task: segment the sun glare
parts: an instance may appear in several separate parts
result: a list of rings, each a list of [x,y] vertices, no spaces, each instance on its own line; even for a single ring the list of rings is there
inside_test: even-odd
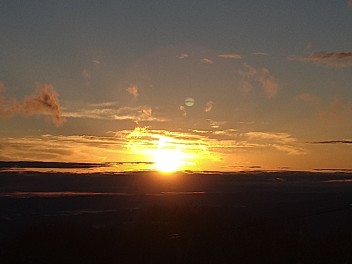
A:
[[[154,160],[157,171],[158,170],[162,172],[174,172],[180,169],[182,161],[182,156],[183,156],[181,151],[173,149],[159,149],[155,152],[154,156]]]

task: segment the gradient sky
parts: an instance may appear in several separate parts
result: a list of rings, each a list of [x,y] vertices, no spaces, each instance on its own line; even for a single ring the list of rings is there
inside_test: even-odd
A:
[[[271,0],[203,1],[22,1],[0,1],[0,160],[21,160],[99,162],[150,162],[156,149],[164,147],[181,150],[185,155],[185,169],[201,170],[278,169],[282,168],[310,170],[315,168],[352,169],[352,0],[286,1]]]

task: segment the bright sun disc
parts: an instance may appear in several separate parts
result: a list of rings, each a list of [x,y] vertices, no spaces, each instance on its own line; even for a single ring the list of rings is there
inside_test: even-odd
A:
[[[172,149],[159,149],[155,152],[154,159],[156,169],[162,172],[173,172],[177,171],[180,167],[182,158],[182,152],[178,150]]]

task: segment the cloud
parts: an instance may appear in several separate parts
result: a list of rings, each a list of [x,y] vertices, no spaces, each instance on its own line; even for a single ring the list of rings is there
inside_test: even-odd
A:
[[[243,57],[239,54],[232,53],[234,54],[222,54],[218,55],[218,57],[226,59],[240,59]]]
[[[352,144],[352,140],[327,140],[325,141],[313,141],[307,142],[305,143],[316,144]]]
[[[283,133],[267,132],[247,132],[246,135],[247,136],[251,139],[255,139],[272,140],[278,142],[285,143],[289,143],[296,142],[297,140],[287,133]]]
[[[292,55],[287,58],[292,61],[311,62],[313,63],[320,64],[330,67],[339,68],[352,67],[352,52],[314,52],[307,56],[305,56],[307,57]]]
[[[213,101],[208,101],[206,104],[204,111],[207,112],[213,111],[212,110],[215,104]]]
[[[189,57],[189,54],[185,53],[181,53],[178,57],[178,59],[185,59]]]
[[[127,88],[127,92],[135,98],[137,98],[139,95],[139,90],[137,85],[133,85]]]
[[[44,84],[37,92],[31,96],[26,98],[23,103],[23,111],[26,115],[43,114],[49,114],[53,123],[58,126],[63,124],[65,120],[62,116],[60,106],[58,99],[58,95],[53,86],[49,84]]]
[[[203,58],[202,60],[201,58],[201,63],[206,64],[212,64],[215,62],[212,60],[207,58]]]
[[[91,72],[87,69],[83,69],[81,75],[82,73],[82,76],[87,86],[88,84],[89,86],[91,79]]]
[[[240,71],[240,75],[242,79],[241,81],[240,90],[247,93],[253,90],[254,86],[253,85],[253,81],[261,86],[267,97],[270,98],[274,97],[277,93],[280,87],[276,79],[270,72],[267,68],[263,68],[257,69],[247,64],[246,63]]]
[[[348,7],[352,8],[352,0],[349,0],[347,1]]]
[[[231,157],[236,153],[255,153],[262,152],[271,154],[274,150],[288,154],[299,155],[306,153],[297,144],[296,140],[290,134],[267,132],[243,132],[233,128],[210,131],[198,130],[178,131],[155,129],[148,127],[135,127],[137,128],[109,132],[109,136],[79,135],[52,135],[48,134],[35,137],[0,137],[1,156],[3,160],[52,161],[69,162],[73,161],[78,162],[114,162],[117,166],[116,170],[123,170],[130,163],[130,168],[135,169],[138,164],[143,163],[144,167],[137,167],[146,169],[150,168],[154,151],[159,147],[161,141],[168,148],[177,149],[186,154],[186,161],[203,164],[202,169],[214,166],[214,162],[223,162],[224,158]]]
[[[17,102],[16,100],[12,99],[9,100],[5,98],[0,96],[0,113],[2,116],[6,116],[14,114],[21,113],[28,116],[35,115],[45,115],[49,116],[53,124],[57,126],[61,125],[65,122],[65,118],[62,116],[60,104],[58,98],[58,94],[52,85],[48,84],[44,84],[31,96],[25,98],[23,102]],[[4,88],[3,82],[0,86],[0,93]]]
[[[164,118],[155,116],[153,112],[151,107],[145,105],[133,107],[127,106],[120,106],[114,102],[104,102],[102,103],[86,104],[85,108],[72,110],[68,109],[64,110],[63,116],[67,117],[76,118],[86,118],[106,120],[129,120],[137,123],[142,121],[163,122],[168,121]]]
[[[295,100],[300,101],[313,105],[318,105],[320,102],[320,98],[318,96],[305,92],[303,92],[299,94],[295,97]]]
[[[187,114],[186,107],[182,105],[180,105],[179,108],[182,113],[183,116],[187,116]]]
[[[259,56],[267,56],[270,54],[263,52],[255,52],[253,53],[252,54],[252,55]]]
[[[227,121],[215,121],[211,119],[207,119],[208,123],[209,121],[209,126],[212,128],[217,129],[221,127],[223,125],[227,123]]]
[[[299,155],[306,154],[306,151],[302,148],[296,145],[298,144],[297,139],[293,137],[289,134],[287,133],[267,132],[262,132],[254,131],[252,132],[248,132],[244,134],[249,138],[249,140],[255,143],[260,143],[258,144],[262,147],[270,147],[280,151],[285,152],[291,155]]]
[[[5,117],[7,117],[16,113],[22,112],[21,111],[22,107],[21,104],[14,99],[7,99],[6,97],[2,96],[2,92],[5,90],[5,86],[3,82],[1,80],[0,82],[0,116]]]
[[[39,160],[44,161],[55,161],[70,162],[73,160],[77,162],[100,162],[107,161],[107,157],[111,157],[116,158],[119,152],[123,152],[122,148],[127,140],[110,136],[112,137],[80,135],[58,136],[46,134],[36,137],[14,137],[8,138],[4,137],[0,139],[0,145],[5,156],[5,159],[14,161],[19,160],[35,161]]]

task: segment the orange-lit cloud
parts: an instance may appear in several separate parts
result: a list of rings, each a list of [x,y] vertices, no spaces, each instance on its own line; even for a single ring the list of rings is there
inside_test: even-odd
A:
[[[139,86],[133,85],[127,88],[127,92],[135,98],[139,96],[139,91],[138,87]]]
[[[8,116],[14,114],[19,114],[21,113],[28,116],[35,115],[45,115],[49,117],[53,124],[57,126],[61,125],[65,122],[65,118],[62,116],[60,104],[58,98],[58,94],[52,85],[48,84],[44,84],[31,96],[25,98],[23,102],[18,102],[14,99],[7,99],[4,97],[0,96],[0,114],[3,116]],[[0,92],[5,88],[2,82],[0,85]]]
[[[348,7],[352,8],[352,0],[349,0],[347,1]]]
[[[212,110],[215,104],[213,101],[208,101],[206,104],[204,111],[207,112],[213,111]]]
[[[207,119],[208,123],[209,121],[209,126],[212,128],[217,129],[221,127],[223,125],[227,123],[226,121],[215,121],[211,119]]]
[[[58,99],[58,95],[53,86],[48,84],[45,84],[39,88],[38,92],[31,96],[26,98],[22,104],[23,108],[23,112],[27,115],[42,114],[49,114],[52,122],[57,126],[62,125],[65,120],[62,116],[60,106]]]
[[[226,59],[240,59],[243,57],[239,54],[234,53],[232,54],[222,54],[218,55],[218,57]]]
[[[254,86],[253,87],[253,82],[259,84],[262,89],[265,93],[268,98],[271,98],[275,96],[279,90],[279,85],[276,79],[270,72],[267,68],[263,68],[257,69],[247,64],[245,64],[241,70],[240,73],[241,78],[242,78],[239,90],[244,92],[247,93],[253,90]]]
[[[280,151],[285,152],[292,155],[299,155],[306,154],[306,153],[305,149],[304,149],[298,145],[297,139],[292,137],[290,134],[286,133],[264,132],[247,132],[246,135],[249,139],[249,140],[253,142],[257,142],[259,139],[260,145],[260,146],[265,147],[270,147]]]
[[[112,102],[105,102],[103,103],[89,104],[83,108],[74,110],[66,109],[63,115],[68,118],[86,118],[106,120],[130,120],[137,123],[142,121],[165,122],[167,119],[153,115],[152,107],[144,105],[135,107],[125,106],[121,106],[116,103]]]
[[[313,105],[318,105],[320,102],[320,98],[317,96],[310,93],[304,92],[303,92],[299,94],[294,98],[299,101],[300,101]]]
[[[214,61],[208,58],[203,58],[202,60],[201,58],[201,63],[206,64],[213,64],[214,62]]]
[[[107,136],[72,135],[66,136],[44,135],[36,137],[22,137],[0,138],[1,156],[2,160],[33,160],[69,162],[73,160],[77,162],[109,162],[122,163],[131,162],[135,165],[141,163],[148,165],[152,161],[152,155],[160,146],[160,139],[167,148],[176,149],[185,154],[185,160],[189,169],[206,169],[213,168],[214,164],[230,165],[222,162],[226,159],[236,154],[237,161],[241,154],[255,155],[259,152],[267,153],[280,152],[290,155],[303,155],[305,151],[297,140],[289,134],[283,133],[250,131],[245,132],[232,128],[222,130],[217,128],[212,131],[200,130],[189,130],[185,132],[154,129],[147,127],[137,127],[132,130],[121,130],[111,133]]]
[[[338,68],[352,67],[352,52],[314,52],[307,56],[300,56],[292,55],[287,58],[292,61],[313,62],[313,63],[320,64],[331,67]]]

